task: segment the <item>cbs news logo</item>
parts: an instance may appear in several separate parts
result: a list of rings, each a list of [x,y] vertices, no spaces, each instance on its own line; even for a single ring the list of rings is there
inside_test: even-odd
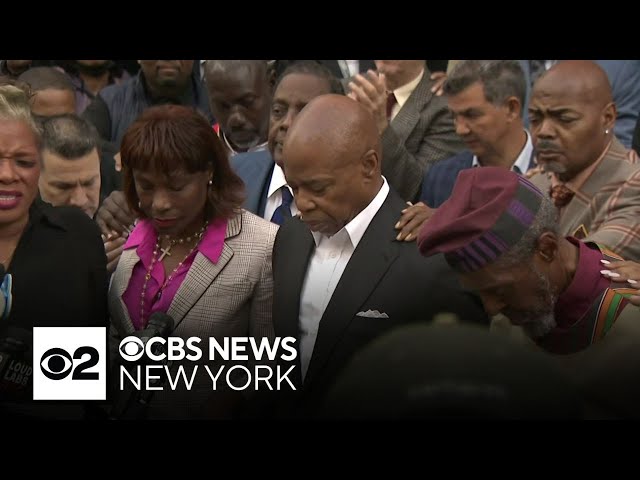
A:
[[[106,327],[33,327],[33,400],[106,400]]]

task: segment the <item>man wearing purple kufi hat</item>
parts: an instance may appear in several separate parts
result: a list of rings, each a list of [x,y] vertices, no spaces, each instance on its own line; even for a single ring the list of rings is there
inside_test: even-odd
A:
[[[588,416],[598,418],[640,418],[640,310],[627,300],[636,290],[602,275],[603,261],[614,261],[621,257],[596,244],[558,235],[557,210],[548,198],[526,179],[508,170],[496,166],[464,170],[459,174],[451,196],[423,226],[418,237],[420,252],[426,256],[443,253],[447,261],[458,273],[462,286],[475,291],[481,298],[485,309],[490,315],[503,314],[514,324],[520,326],[537,345],[547,351],[558,355],[554,356],[581,390],[591,409]]]
[[[557,234],[557,211],[549,200],[528,180],[505,169],[486,167],[461,171],[451,196],[422,228],[417,241],[421,252],[425,256],[443,252],[448,263],[460,273],[463,285],[477,292],[482,299],[485,309],[490,315],[503,314],[519,326],[544,349],[554,353],[572,353],[582,350],[605,336],[614,323],[623,316],[632,315],[640,327],[640,310],[628,303],[627,297],[636,291],[600,274],[604,260],[612,261],[621,258],[595,243],[583,243],[572,237],[563,238]]]

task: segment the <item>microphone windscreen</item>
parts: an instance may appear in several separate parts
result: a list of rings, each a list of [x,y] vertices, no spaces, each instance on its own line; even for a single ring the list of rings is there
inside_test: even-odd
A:
[[[152,329],[155,331],[153,336],[167,337],[170,334],[174,327],[174,322],[173,318],[169,315],[163,312],[155,312],[150,316],[148,324],[146,328],[150,330]]]

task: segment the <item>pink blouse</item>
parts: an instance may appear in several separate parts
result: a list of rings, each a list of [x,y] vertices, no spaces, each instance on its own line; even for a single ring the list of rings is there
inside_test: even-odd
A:
[[[135,265],[128,285],[122,296],[122,300],[126,306],[135,329],[140,330],[146,327],[150,315],[156,311],[167,312],[175,295],[186,276],[197,253],[202,253],[211,263],[217,263],[223,248],[227,225],[227,219],[216,219],[210,222],[197,247],[181,265],[163,291],[159,290],[165,281],[165,275],[163,263],[156,261],[146,288],[144,303],[144,319],[140,319],[141,309],[141,295],[145,276],[151,262],[154,248],[157,240],[157,233],[148,218],[138,222],[124,246],[124,250],[137,247],[136,252],[140,259]]]

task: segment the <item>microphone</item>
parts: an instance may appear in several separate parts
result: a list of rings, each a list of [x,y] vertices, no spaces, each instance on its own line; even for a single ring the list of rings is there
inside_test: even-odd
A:
[[[174,327],[174,321],[171,316],[163,312],[155,312],[150,317],[147,326],[142,330],[135,332],[133,336],[135,336],[141,339],[145,345],[152,337],[160,337],[166,340]],[[154,346],[154,354],[161,354],[162,346],[157,343]]]
[[[10,313],[12,304],[12,274],[6,274],[6,271],[4,265],[0,263],[0,319],[5,320],[7,319]]]
[[[17,401],[30,399],[33,370],[32,359],[32,335],[28,330],[12,327],[7,327],[0,340],[0,399],[7,401]]]
[[[144,417],[146,413],[146,409],[155,391],[139,390],[134,389],[130,383],[129,386],[118,394],[111,416],[112,419],[139,419]],[[136,332],[132,335],[142,339],[145,345],[152,337],[160,337],[166,340],[174,328],[174,321],[171,316],[163,312],[155,312],[150,316],[149,321],[145,329]],[[151,364],[150,360],[143,355],[140,361],[135,363],[129,371],[136,371],[138,365],[145,366]],[[164,353],[164,346],[156,342],[153,347],[153,352],[155,356]],[[153,380],[150,385],[155,387],[164,384],[165,379],[165,375],[161,374],[159,379]],[[166,357],[162,364],[166,366],[167,362]]]

